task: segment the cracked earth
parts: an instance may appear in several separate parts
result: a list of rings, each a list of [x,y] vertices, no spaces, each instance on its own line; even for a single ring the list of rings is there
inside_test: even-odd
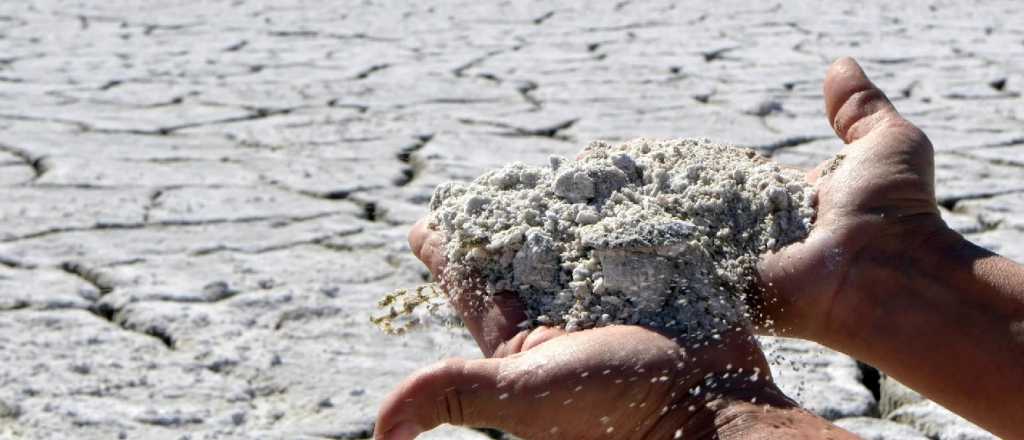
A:
[[[511,161],[543,163],[551,153],[570,156],[591,139],[704,136],[757,149],[788,165],[809,167],[831,156],[840,147],[822,115],[821,79],[828,63],[837,56],[854,55],[906,115],[928,132],[936,147],[938,198],[949,223],[978,243],[1024,262],[1024,29],[1024,15],[1014,2],[864,2],[858,6],[720,1],[690,8],[671,2],[438,2],[434,5],[397,2],[206,1],[84,2],[40,0],[0,2],[0,438],[163,439],[252,438],[359,439],[369,437],[378,402],[398,380],[419,366],[451,355],[478,356],[470,338],[437,328],[401,338],[381,335],[367,318],[382,293],[423,282],[428,275],[409,253],[405,231],[422,214],[436,183],[465,179]],[[983,433],[853,358],[798,341],[765,339],[781,383],[810,409],[870,438],[989,438]],[[437,438],[490,438],[501,434],[450,428],[430,434]]]

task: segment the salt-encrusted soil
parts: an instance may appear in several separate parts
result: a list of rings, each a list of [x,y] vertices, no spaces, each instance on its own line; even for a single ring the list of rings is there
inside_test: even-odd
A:
[[[825,2],[773,3],[722,0],[683,7],[677,1],[503,2],[460,1],[402,2],[258,0],[90,1],[0,1],[0,438],[152,439],[209,438],[359,438],[367,436],[380,400],[397,381],[420,366],[448,355],[479,356],[471,339],[438,329],[400,339],[383,334],[366,319],[384,292],[425,282],[426,272],[404,244],[411,223],[426,214],[433,188],[444,181],[466,181],[514,161],[544,167],[550,154],[572,157],[591,138],[615,143],[641,136],[668,138],[699,135],[756,149],[786,165],[809,167],[832,156],[840,148],[822,113],[821,81],[827,64],[838,56],[855,55],[900,109],[929,134],[936,148],[936,185],[948,222],[973,240],[1019,261],[1024,260],[1024,145],[1021,140],[1024,80],[1023,10],[1013,0],[977,3],[864,1],[846,6]],[[775,374],[801,402],[829,417],[876,416],[872,375],[863,375],[852,358],[805,343],[783,340],[772,349],[797,363],[776,362]],[[893,412],[893,422],[923,428],[934,408],[918,403],[915,410]]]
[[[576,161],[554,156],[545,167],[513,164],[486,173],[469,184],[451,183],[441,185],[434,194],[430,224],[446,237],[447,271],[451,280],[483,279],[464,290],[453,284],[453,294],[484,295],[511,291],[522,298],[531,325],[557,325],[572,331],[610,324],[636,324],[675,329],[700,338],[745,325],[749,322],[744,299],[753,283],[753,270],[759,256],[806,237],[811,227],[813,191],[800,172],[780,167],[751,150],[722,145],[703,139],[656,140],[643,138],[616,145],[599,142],[591,143]]]

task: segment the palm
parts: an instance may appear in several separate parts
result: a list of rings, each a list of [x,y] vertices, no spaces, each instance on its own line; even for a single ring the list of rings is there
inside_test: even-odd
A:
[[[419,432],[442,423],[500,427],[527,438],[672,438],[681,420],[688,419],[679,413],[701,406],[689,392],[698,385],[708,387],[704,380],[725,374],[734,379],[716,381],[717,385],[734,387],[737,380],[743,390],[760,391],[772,383],[767,362],[749,331],[730,332],[713,341],[695,341],[686,337],[638,326],[611,326],[570,333],[549,326],[524,331],[517,326],[525,319],[524,309],[515,295],[483,295],[471,293],[453,295],[452,302],[488,359],[478,360],[450,360],[421,371],[405,381],[383,406],[377,431],[388,438],[412,439]],[[443,238],[420,221],[409,236],[413,250],[450,292],[442,249]],[[466,286],[466,280],[459,280],[459,286]]]
[[[678,413],[689,410],[689,389],[702,381],[709,368],[729,364],[738,370],[746,366],[744,377],[751,377],[756,369],[766,375],[768,368],[750,336],[735,335],[727,344],[744,345],[748,350],[722,350],[718,346],[705,347],[697,351],[682,348],[688,345],[668,335],[638,326],[611,326],[547,338],[542,344],[522,347],[522,351],[511,353],[501,359],[490,359],[495,367],[500,369],[499,380],[457,380],[445,385],[457,389],[459,403],[446,405],[461,411],[445,413],[442,419],[423,420],[420,425],[428,426],[444,422],[486,427],[489,421],[501,420],[501,426],[515,434],[530,439],[582,439],[671,438],[681,418]],[[439,386],[436,380],[426,379],[418,382],[415,378],[400,396],[435,396],[429,388]],[[440,369],[457,370],[460,378],[467,369],[467,361],[449,361]],[[481,372],[476,377],[491,377]]]
[[[863,82],[849,81],[839,84],[826,82],[826,106],[837,133],[847,143],[834,160],[826,161],[807,174],[807,179],[817,188],[817,216],[810,238],[764,257],[759,267],[762,283],[766,290],[766,309],[782,333],[797,336],[825,335],[838,317],[829,316],[836,301],[857,301],[856,278],[868,262],[883,255],[897,255],[924,240],[943,225],[936,207],[933,179],[933,154],[931,144],[922,132],[898,115],[884,96],[860,73]],[[840,64],[839,69],[854,67],[859,74],[859,67]],[[874,105],[865,105],[864,100],[873,100]]]

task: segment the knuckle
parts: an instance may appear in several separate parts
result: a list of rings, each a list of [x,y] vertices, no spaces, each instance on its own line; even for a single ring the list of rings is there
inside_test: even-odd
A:
[[[931,148],[932,144],[927,135],[917,126],[903,118],[899,118],[899,124],[902,128],[908,140],[914,144],[919,146]]]
[[[466,366],[466,360],[459,358],[450,358],[439,363],[435,371],[438,376],[437,384],[441,387],[439,395],[435,402],[436,420],[440,423],[449,423],[455,425],[461,425],[464,421],[462,392],[461,394],[459,380],[464,374]]]
[[[890,107],[889,101],[880,90],[872,86],[868,88],[853,92],[840,107],[836,114],[833,123],[834,128],[840,133],[845,134],[855,125],[862,120]]]
[[[407,238],[410,249],[415,256],[420,257],[424,241],[423,233],[419,228],[414,226],[409,232]]]
[[[438,374],[444,375],[446,379],[454,378],[461,374],[464,371],[466,360],[457,357],[455,358],[449,358],[442,361],[437,365],[437,370]]]
[[[442,236],[438,233],[430,232],[425,239],[420,251],[420,257],[428,266],[432,271],[439,272],[443,267],[445,263],[445,256],[443,250],[443,243]]]

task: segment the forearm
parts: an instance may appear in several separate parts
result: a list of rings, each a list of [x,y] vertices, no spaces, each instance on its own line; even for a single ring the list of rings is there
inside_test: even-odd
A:
[[[1024,426],[1017,420],[1024,410],[1024,267],[971,244],[954,231],[943,231],[903,257],[866,255],[879,270],[856,275],[844,290],[836,300],[833,311],[835,327],[824,342],[870,363],[954,411],[1000,435],[1010,438],[1024,437]]]

